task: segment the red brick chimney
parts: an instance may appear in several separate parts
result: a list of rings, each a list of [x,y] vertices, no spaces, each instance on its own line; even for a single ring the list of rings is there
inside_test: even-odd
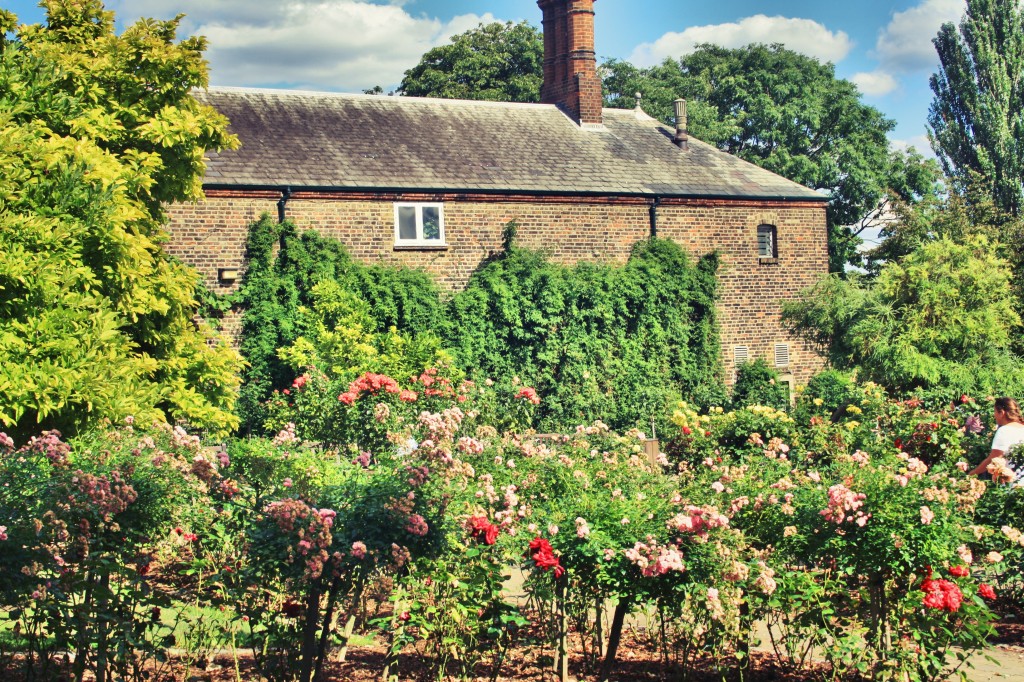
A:
[[[593,0],[537,0],[543,13],[544,55],[544,75],[540,102],[558,105],[581,124],[602,124],[602,84],[597,75],[594,42],[594,17]]]

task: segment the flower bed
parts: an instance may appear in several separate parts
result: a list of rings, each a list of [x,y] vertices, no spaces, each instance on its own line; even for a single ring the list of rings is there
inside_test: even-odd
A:
[[[544,440],[518,431],[511,415],[494,416],[492,387],[442,381],[438,371],[406,380],[366,374],[337,397],[331,449],[309,447],[287,427],[273,439],[246,439],[211,450],[180,429],[117,426],[67,443],[49,432],[18,448],[3,438],[0,544],[7,637],[0,637],[0,659],[12,670],[102,679],[141,679],[173,650],[189,652],[180,667],[217,648],[246,652],[246,664],[268,679],[316,679],[353,654],[357,634],[382,642],[373,676],[439,679],[521,671],[528,657],[562,676],[620,677],[630,617],[643,611],[648,655],[681,674],[712,670],[725,676],[752,667],[751,643],[757,622],[771,625],[772,666],[788,675],[867,676],[877,679],[942,679],[991,636],[992,601],[1014,597],[1024,538],[1004,514],[1018,502],[1019,488],[982,482],[963,473],[987,437],[968,428],[968,418],[984,410],[970,400],[937,412],[889,399],[875,386],[859,387],[836,407],[809,393],[790,413],[759,406],[701,414],[682,404],[660,461],[648,461],[641,432],[615,434],[599,422]],[[505,585],[512,564],[530,569],[517,597]],[[535,394],[518,385],[512,398],[522,411],[536,408]],[[312,375],[292,386],[295,392],[316,391],[318,381]],[[604,619],[595,617],[598,604],[615,604]]]

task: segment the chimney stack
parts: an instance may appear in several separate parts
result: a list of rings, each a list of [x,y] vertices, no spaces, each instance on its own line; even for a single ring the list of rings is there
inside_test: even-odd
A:
[[[559,106],[582,125],[601,125],[603,100],[600,80],[597,75],[594,41],[594,19],[593,0],[537,0],[543,15],[544,52],[544,76],[541,94],[541,102]]]
[[[675,144],[681,148],[686,149],[688,141],[686,99],[677,99],[674,101],[675,111],[676,132],[673,140]]]

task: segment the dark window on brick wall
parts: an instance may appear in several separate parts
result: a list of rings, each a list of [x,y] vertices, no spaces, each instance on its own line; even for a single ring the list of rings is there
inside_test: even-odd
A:
[[[757,240],[758,254],[759,258],[768,258],[773,259],[778,257],[777,240],[777,232],[776,227],[772,225],[763,224],[758,226],[757,231]]]

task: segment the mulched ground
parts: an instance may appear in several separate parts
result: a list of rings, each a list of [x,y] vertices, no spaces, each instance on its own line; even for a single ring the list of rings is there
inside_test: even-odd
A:
[[[991,639],[992,644],[1002,644],[1018,646],[1024,646],[1024,610],[1019,606],[1008,601],[997,601],[995,608],[999,620],[994,624],[998,634]]]
[[[812,666],[799,670],[780,667],[774,657],[764,653],[752,652],[749,668],[741,678],[735,674],[723,676],[710,660],[698,662],[685,674],[675,665],[664,665],[659,653],[631,634],[625,632],[616,667],[611,679],[618,682],[659,682],[684,679],[688,682],[740,682],[819,682],[828,677],[824,666]],[[481,666],[472,682],[555,682],[558,678],[553,669],[552,652],[540,647],[519,647],[506,657],[496,675],[492,663]],[[149,682],[234,682],[240,679],[245,682],[258,682],[261,678],[249,655],[240,655],[237,662],[229,656],[216,657],[206,669],[193,668],[186,674],[183,664],[150,671]],[[384,645],[364,645],[350,649],[347,662],[328,663],[323,680],[330,682],[380,682],[385,660]],[[1024,646],[1024,609],[1004,604],[992,643],[1000,645]],[[404,682],[433,682],[436,678],[428,658],[412,651],[399,659],[398,676]],[[572,679],[583,681],[597,680],[596,670],[585,668],[577,640],[570,670]],[[0,662],[0,682],[28,682],[15,663],[6,669]],[[66,682],[66,678],[56,677],[57,682]]]
[[[504,661],[496,677],[492,668],[484,665],[472,682],[555,682],[558,678],[553,668],[550,654],[518,650]],[[635,642],[624,641],[620,659],[611,678],[617,682],[650,682],[682,679],[681,670],[672,666],[663,666],[657,653],[640,648]],[[382,647],[360,647],[351,651],[347,663],[331,663],[325,671],[324,680],[351,682],[380,682],[386,652]],[[773,657],[755,652],[751,659],[751,667],[742,677],[743,682],[820,682],[823,678],[823,670],[810,669],[802,671],[784,670],[775,665]],[[399,659],[399,680],[414,682],[432,682],[436,679],[427,659],[417,655],[404,655]],[[190,679],[196,682],[236,682],[234,663],[229,657],[216,660],[221,669],[210,671],[195,671]],[[722,682],[723,675],[706,661],[689,671],[688,682]],[[597,680],[596,671],[584,670],[578,663],[570,668],[571,678],[577,680]],[[251,666],[251,661],[245,658],[242,662],[241,679],[247,682],[260,679]],[[723,678],[739,682],[741,678],[737,675]],[[176,679],[182,679],[179,671]]]

